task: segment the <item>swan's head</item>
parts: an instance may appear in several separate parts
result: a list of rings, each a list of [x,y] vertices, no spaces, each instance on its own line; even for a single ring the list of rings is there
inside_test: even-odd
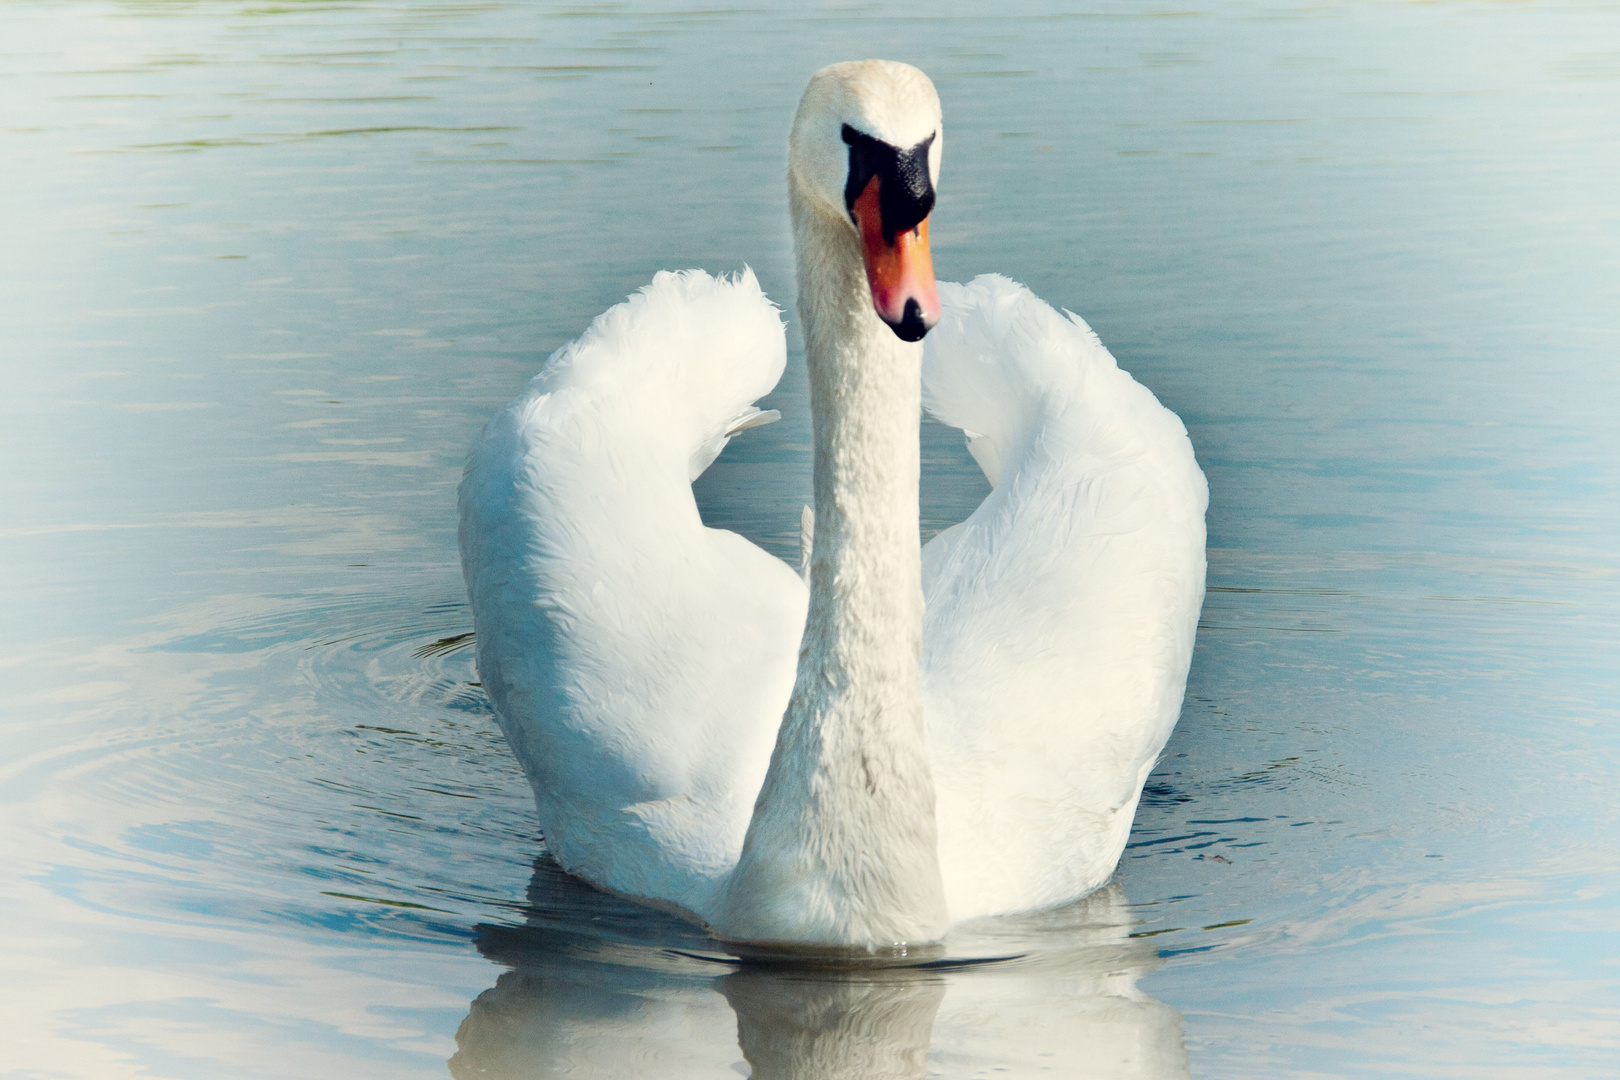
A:
[[[919,341],[939,319],[940,308],[928,243],[928,216],[933,207],[942,150],[941,108],[935,88],[927,76],[914,67],[893,61],[869,60],[834,64],[815,73],[803,95],[790,137],[790,172],[798,190],[821,210],[846,222],[859,239],[876,314],[904,341]]]

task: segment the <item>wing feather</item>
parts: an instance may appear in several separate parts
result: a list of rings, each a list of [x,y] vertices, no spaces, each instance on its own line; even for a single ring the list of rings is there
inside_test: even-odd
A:
[[[791,687],[807,592],[793,569],[735,534],[703,527],[689,485],[733,434],[766,419],[751,403],[772,388],[784,368],[785,346],[781,319],[749,271],[731,280],[688,271],[660,274],[642,292],[600,316],[580,339],[557,351],[525,392],[493,418],[469,458],[460,493],[462,559],[473,607],[481,679],[533,788],[548,847],[563,866],[608,888],[705,915],[715,883],[734,864]]]
[[[940,283],[945,316],[925,341],[924,403],[938,420],[966,430],[971,450],[994,487],[969,519],[940,534],[924,548],[925,623],[922,668],[925,714],[939,800],[941,854],[952,918],[1044,906],[1085,892],[1108,879],[1123,847],[1140,790],[1179,713],[1204,584],[1204,521],[1208,490],[1180,420],[1124,372],[1079,317],[1060,315],[1019,284],[987,275],[965,286]]]

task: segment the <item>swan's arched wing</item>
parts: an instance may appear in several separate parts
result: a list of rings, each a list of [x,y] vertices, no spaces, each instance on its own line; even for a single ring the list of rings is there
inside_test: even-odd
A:
[[[751,403],[772,388],[784,368],[785,348],[779,312],[763,295],[750,271],[730,281],[689,271],[659,274],[642,292],[600,316],[579,340],[557,351],[527,390],[491,421],[469,458],[460,492],[462,561],[474,612],[480,675],[505,732],[532,783],[549,848],[564,866],[605,887],[705,914],[714,882],[734,865],[791,686],[806,604],[805,585],[785,564],[733,533],[703,527],[689,487],[735,432],[762,419]]]
[[[924,403],[933,416],[964,431],[994,490],[968,520],[938,535],[924,550],[925,623],[922,668],[924,706],[939,802],[941,854],[952,918],[1050,905],[1106,881],[1124,844],[1140,790],[1178,715],[1203,591],[1205,483],[1180,420],[1121,369],[1079,317],[1060,315],[1024,288],[1001,277],[984,276],[965,286],[940,283],[944,318],[925,340]]]

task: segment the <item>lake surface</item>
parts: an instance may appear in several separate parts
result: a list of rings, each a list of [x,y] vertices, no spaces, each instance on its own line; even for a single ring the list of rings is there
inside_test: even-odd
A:
[[[1620,59],[1620,6],[1598,3],[996,5],[994,16],[894,4],[704,6],[388,2],[62,3],[8,2],[0,16],[0,602],[0,1077],[900,1077],[1607,1076],[1620,1071]],[[852,975],[727,966],[691,928],[571,882],[545,860],[529,792],[477,687],[455,546],[454,484],[478,427],[565,341],[661,268],[753,269],[779,303],[793,298],[783,179],[787,122],[808,74],[824,63],[871,54],[916,62],[937,81],[946,113],[945,164],[932,238],[942,279],[998,270],[1086,317],[1126,368],[1184,418],[1211,486],[1208,594],[1181,722],[1148,788],[1114,884],[1069,909],[961,928],[950,955],[1016,957],[1001,963]],[[810,458],[802,362],[792,329],[780,424],[741,436],[696,487],[705,516],[793,559]],[[953,431],[925,428],[925,532],[965,516],[986,489]]]

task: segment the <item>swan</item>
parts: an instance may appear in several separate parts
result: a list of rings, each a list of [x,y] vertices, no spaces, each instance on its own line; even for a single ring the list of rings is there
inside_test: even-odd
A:
[[[548,849],[563,868],[597,886],[690,917],[731,941],[873,951],[938,942],[960,920],[1055,906],[1094,891],[1114,872],[1144,783],[1179,714],[1204,587],[1207,488],[1181,421],[1120,368],[1080,317],[1056,312],[1020,285],[990,274],[965,285],[935,282],[927,238],[943,146],[939,97],[924,73],[903,63],[873,60],[831,65],[812,76],[790,128],[788,188],[814,435],[814,510],[806,513],[802,574],[734,533],[703,526],[690,486],[733,436],[777,416],[753,405],[780,379],[786,359],[782,319],[749,270],[731,278],[666,271],[552,355],[526,390],[493,418],[470,453],[459,492],[461,549],[483,686],[531,784]],[[918,545],[919,418],[923,409],[961,430],[993,489],[968,519]]]

